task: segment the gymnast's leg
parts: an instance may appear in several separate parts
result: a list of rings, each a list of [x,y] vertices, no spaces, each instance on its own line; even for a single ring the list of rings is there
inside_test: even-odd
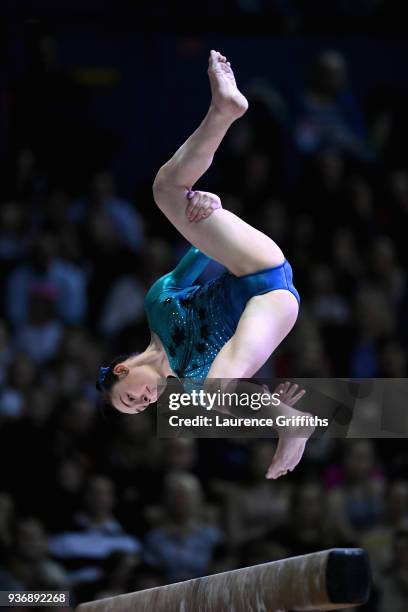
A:
[[[212,258],[222,264],[237,276],[280,265],[284,260],[282,252],[272,239],[251,226],[229,211],[222,209],[215,210],[212,215],[198,223],[191,223],[186,216],[186,209],[189,202],[186,196],[188,192],[210,166],[214,155],[228,129],[234,121],[244,114],[248,105],[246,99],[238,90],[232,70],[225,57],[215,51],[211,51],[208,71],[212,94],[211,104],[208,112],[202,123],[166,164],[158,172],[153,187],[154,198],[159,207],[172,223],[188,241]]]
[[[234,391],[236,379],[253,377],[289,332],[295,322],[297,314],[297,304],[293,295],[286,290],[276,290],[266,294],[253,297],[249,300],[242,314],[234,335],[223,347],[212,363],[205,385],[207,391],[215,390],[227,383],[226,391]],[[275,479],[294,469],[301,459],[308,439],[315,429],[308,425],[287,427],[283,433],[278,429],[279,439],[277,448],[266,475],[267,479]],[[294,409],[283,400],[278,406],[271,406],[261,415],[275,418],[279,415],[288,417],[295,416],[311,416],[307,413]],[[250,393],[263,390],[250,382],[245,390]],[[225,412],[235,415],[233,408]],[[236,416],[243,416],[239,410]],[[216,383],[213,390],[212,383]]]

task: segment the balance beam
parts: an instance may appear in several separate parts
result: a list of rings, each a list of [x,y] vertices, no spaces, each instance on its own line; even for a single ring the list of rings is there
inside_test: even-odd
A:
[[[367,553],[362,549],[340,549],[327,550],[195,579],[82,604],[77,607],[78,612],[241,612],[270,612],[332,610],[350,607],[364,603],[368,600],[371,583],[371,574]]]

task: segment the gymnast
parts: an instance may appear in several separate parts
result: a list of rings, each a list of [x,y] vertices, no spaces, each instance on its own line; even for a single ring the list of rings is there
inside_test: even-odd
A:
[[[299,308],[299,295],[292,282],[292,271],[280,248],[272,239],[223,208],[218,195],[193,189],[195,184],[211,165],[213,157],[229,127],[247,111],[248,102],[237,86],[231,65],[221,53],[211,50],[208,71],[212,97],[208,113],[197,129],[158,172],[153,185],[154,200],[159,208],[192,246],[173,271],[158,279],[149,289],[145,298],[145,307],[151,335],[150,345],[141,353],[117,358],[107,367],[100,367],[97,387],[117,410],[131,414],[139,413],[158,399],[160,383],[169,376],[199,379],[207,382],[213,379],[240,379],[253,377],[295,325]],[[276,451],[265,477],[277,478],[294,469],[302,457],[306,442],[314,428],[302,427],[290,437],[280,436]],[[296,386],[285,383],[275,390],[282,395],[278,413],[288,416],[308,414],[291,408],[305,393]],[[193,285],[211,258],[229,271],[201,285]]]

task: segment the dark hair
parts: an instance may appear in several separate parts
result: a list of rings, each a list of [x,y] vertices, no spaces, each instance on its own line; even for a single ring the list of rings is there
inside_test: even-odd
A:
[[[107,370],[102,379],[99,372],[98,378],[96,382],[96,386],[97,390],[101,392],[105,392],[109,393],[114,385],[117,381],[117,377],[114,372],[114,369],[117,364],[121,363],[129,358],[129,357],[135,353],[129,353],[131,354],[122,355],[118,356],[112,360],[108,366],[108,370]]]

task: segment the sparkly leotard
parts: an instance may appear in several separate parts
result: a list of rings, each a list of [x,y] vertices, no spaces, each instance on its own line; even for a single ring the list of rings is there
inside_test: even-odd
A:
[[[227,271],[216,278],[199,285],[193,284],[211,259],[193,246],[182,259],[174,270],[160,278],[151,286],[145,297],[145,308],[150,329],[158,335],[166,351],[171,368],[179,378],[205,379],[212,363],[223,346],[234,334],[241,315],[247,302],[251,297],[277,289],[285,289],[291,292],[299,302],[299,295],[292,283],[292,269],[286,260],[281,266],[238,277]]]

